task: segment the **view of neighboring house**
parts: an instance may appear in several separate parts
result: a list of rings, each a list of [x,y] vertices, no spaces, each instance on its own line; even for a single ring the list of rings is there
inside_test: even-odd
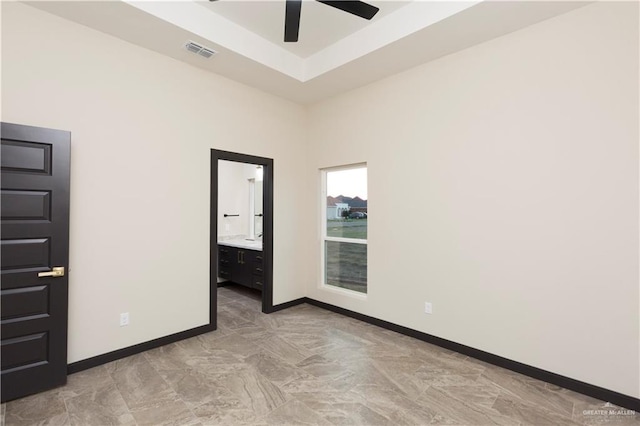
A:
[[[333,220],[345,217],[345,212],[354,212],[354,211],[366,213],[367,211],[367,200],[364,200],[359,197],[349,197],[340,195],[336,197],[330,196],[327,197],[327,220]]]
[[[327,204],[327,219],[332,220],[339,219],[344,217],[344,212],[348,212],[350,210],[350,206],[346,203],[335,202],[333,205]]]

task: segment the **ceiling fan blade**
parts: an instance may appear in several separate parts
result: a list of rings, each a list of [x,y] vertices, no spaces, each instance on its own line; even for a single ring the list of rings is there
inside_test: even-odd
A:
[[[373,18],[380,9],[362,1],[346,1],[340,0],[336,1],[322,0],[317,0],[319,2],[355,15],[363,18],[369,20]]]
[[[302,0],[286,0],[285,24],[284,35],[284,42],[297,42],[298,40],[300,21],[300,17],[302,2]]]

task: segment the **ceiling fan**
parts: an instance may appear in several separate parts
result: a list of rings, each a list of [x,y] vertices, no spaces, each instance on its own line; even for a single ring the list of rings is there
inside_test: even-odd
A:
[[[284,39],[285,42],[296,42],[298,41],[302,0],[286,0]],[[316,0],[316,1],[363,18],[369,20],[373,18],[380,9],[362,1],[334,0],[336,1],[322,0]]]

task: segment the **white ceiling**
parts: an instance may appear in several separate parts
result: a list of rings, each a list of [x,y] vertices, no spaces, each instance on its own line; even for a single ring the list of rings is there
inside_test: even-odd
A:
[[[212,2],[207,0],[197,2],[213,12],[245,28],[288,51],[302,58],[306,58],[320,51],[346,37],[362,29],[369,24],[367,20],[339,10],[312,0],[304,0],[301,10],[299,41],[295,43],[284,43],[285,0],[280,1],[268,0],[248,1],[240,0],[221,0]],[[409,5],[410,1],[367,1],[380,9],[373,20],[377,21],[390,14],[403,6]]]
[[[203,69],[303,104],[315,102],[370,83],[390,75],[588,4],[586,1],[369,1],[381,9],[371,22],[312,0],[304,0],[302,7],[299,43],[283,43],[285,0],[222,0],[215,2],[203,0],[160,1],[125,1],[45,1],[26,2],[33,6]],[[207,60],[182,48],[189,39],[218,51],[213,58]]]

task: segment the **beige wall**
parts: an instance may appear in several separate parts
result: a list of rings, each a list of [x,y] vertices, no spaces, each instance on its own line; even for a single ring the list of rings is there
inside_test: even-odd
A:
[[[310,111],[310,169],[367,161],[369,177],[369,295],[365,302],[319,288],[317,280],[308,288],[308,296],[638,398],[639,386],[638,194],[638,5],[632,3],[595,4],[430,63],[313,106]],[[424,301],[433,302],[433,315],[424,314]],[[306,190],[318,192],[318,175]],[[317,244],[313,258],[320,257]]]
[[[280,303],[302,297],[309,261],[302,251],[291,250],[309,240],[307,218],[288,214],[296,205],[291,195],[303,191],[297,177],[303,169],[305,111],[299,106],[21,4],[2,2],[2,121],[70,130],[72,134],[69,346],[69,363],[208,323],[209,261],[209,206],[210,148],[214,148],[273,158],[275,173],[274,303]],[[119,312],[130,312],[131,326],[120,328]]]

